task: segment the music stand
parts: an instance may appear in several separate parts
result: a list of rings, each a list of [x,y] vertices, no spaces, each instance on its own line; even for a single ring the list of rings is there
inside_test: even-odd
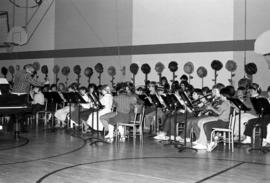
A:
[[[252,104],[254,108],[254,109],[259,116],[259,118],[262,118],[263,119],[266,114],[270,114],[270,105],[269,101],[265,98],[261,98],[263,97],[259,98],[250,98]],[[269,150],[270,152],[270,148],[268,147],[263,147],[261,143],[259,148],[250,148],[249,151],[258,150],[263,152],[264,153],[268,152]],[[262,144],[262,139],[261,142]]]
[[[56,108],[57,104],[60,104],[64,102],[62,98],[61,97],[58,92],[43,92],[44,96],[45,97],[47,101],[47,105],[46,109],[47,111],[51,111],[53,113],[56,111],[57,107]],[[54,116],[52,116],[52,125],[54,125]]]
[[[182,152],[186,150],[193,150],[197,152],[197,149],[191,147],[187,147],[186,142],[187,125],[187,108],[188,108],[194,111],[194,105],[193,107],[192,103],[184,91],[179,91],[179,94],[183,101],[184,101],[185,107],[185,114],[184,129],[184,145],[183,143],[181,147],[176,146],[179,150],[179,152]],[[191,143],[192,145],[192,142]]]
[[[66,92],[68,93],[63,93],[63,95],[69,106],[69,115],[70,113],[69,120],[69,125],[71,121],[71,104],[87,103],[78,92]],[[79,122],[80,120],[80,114],[79,116]],[[79,107],[79,112],[80,110],[80,105]]]
[[[245,111],[245,112],[250,110],[251,109],[247,107],[240,99],[236,98],[228,98],[228,100],[232,102],[238,109],[239,114],[239,118],[238,122],[239,120],[238,129],[238,134],[239,136],[238,143],[241,144],[241,122],[240,124],[241,120],[241,111]]]
[[[163,145],[178,145],[179,143],[180,142],[176,141],[176,129],[177,115],[177,111],[181,109],[184,109],[184,105],[183,107],[177,98],[174,94],[168,94],[165,96],[161,96],[166,106],[166,110],[167,108],[171,113],[171,114],[174,118],[173,117],[174,123],[174,138],[172,141],[171,136],[171,120],[169,123],[169,132],[170,130],[169,137],[169,142]],[[163,142],[162,140],[161,142]]]
[[[142,95],[138,95],[138,96],[144,103],[144,105],[150,107],[148,106],[152,106],[152,104],[147,95],[143,94]]]
[[[159,129],[158,121],[157,116],[157,108],[162,108],[163,106],[160,101],[156,94],[152,94],[148,96],[151,98],[151,99],[155,107],[155,120],[156,128],[153,130],[155,130],[154,134],[157,134],[157,132]]]
[[[99,97],[93,93],[91,94],[93,95],[89,95],[89,97],[94,104],[96,111],[95,109],[96,113],[96,117],[97,129],[97,135],[96,137],[92,136],[89,138],[87,139],[90,140],[89,145],[91,145],[96,144],[102,142],[100,143],[104,143],[108,144],[108,142],[101,138],[100,139],[99,128],[99,110],[104,108],[104,107],[100,102]],[[94,113],[91,114],[93,115],[92,122],[92,128],[94,125]]]

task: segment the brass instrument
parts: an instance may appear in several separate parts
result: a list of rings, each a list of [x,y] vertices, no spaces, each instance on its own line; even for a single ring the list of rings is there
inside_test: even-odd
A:
[[[213,113],[212,115],[214,115],[214,113],[211,109],[208,109],[209,106],[212,106],[214,108],[218,108],[216,107],[220,105],[224,102],[220,99],[222,98],[215,98],[217,99],[212,99],[213,101],[205,103],[202,107],[198,107],[196,108],[195,106],[194,111],[194,112],[196,116],[200,116],[210,112]]]

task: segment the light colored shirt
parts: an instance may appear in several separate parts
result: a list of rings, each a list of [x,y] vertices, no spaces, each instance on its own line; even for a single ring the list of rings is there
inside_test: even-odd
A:
[[[37,104],[44,105],[45,103],[45,101],[44,94],[41,92],[37,93],[36,92],[33,96],[33,99],[32,104]]]
[[[126,113],[126,114],[130,112],[133,107],[134,110],[134,107],[137,102],[137,100],[135,96],[129,96],[125,94],[119,94],[118,96],[114,97],[114,102],[117,108],[117,111],[122,113]]]
[[[219,111],[219,114],[218,119],[222,120],[223,121],[228,122],[229,120],[229,118],[231,110],[231,105],[229,101],[227,100],[225,101],[219,106],[217,110]]]

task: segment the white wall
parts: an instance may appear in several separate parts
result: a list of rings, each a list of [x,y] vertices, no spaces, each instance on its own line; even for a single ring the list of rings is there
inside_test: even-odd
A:
[[[77,48],[94,47],[104,47],[122,45],[132,45],[132,0],[56,0],[56,35],[55,44],[57,49]]]
[[[233,30],[233,0],[180,0],[137,0],[133,2],[133,45],[147,44],[174,43],[197,42],[209,41],[232,40],[233,36],[232,32]]]
[[[133,2],[133,45],[150,44],[183,43],[188,42],[203,42],[227,40],[233,40],[233,0],[219,1],[221,0],[208,0],[204,1],[196,0],[170,0],[166,1],[160,0],[137,0]],[[164,54],[150,55],[132,55],[132,61],[139,64],[147,63],[152,66],[152,70],[149,76],[149,80],[157,80],[157,75],[154,67],[157,62],[162,62],[165,66],[164,75],[168,76],[168,80],[172,79],[172,74],[168,68],[168,63],[174,60],[179,64],[178,79],[184,73],[183,68],[184,64],[189,61],[193,62],[196,71],[193,74],[194,79],[190,82],[196,87],[201,87],[201,79],[199,79],[196,73],[197,68],[204,65],[208,70],[208,76],[205,78],[204,85],[211,87],[214,84],[212,80],[214,75],[213,71],[210,66],[212,61],[215,59],[221,60],[224,66],[227,60],[232,59],[233,53],[231,52],[207,52],[205,53]],[[230,74],[224,67],[218,74],[218,82],[222,82],[229,85],[228,81]],[[137,84],[144,84],[144,75],[140,72],[137,77]]]

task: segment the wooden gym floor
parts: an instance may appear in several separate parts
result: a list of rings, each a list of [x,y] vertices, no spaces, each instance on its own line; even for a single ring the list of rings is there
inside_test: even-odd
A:
[[[20,139],[16,141],[13,137],[6,134],[0,136],[0,183],[30,183],[34,182],[53,183],[75,183],[73,182],[86,183],[99,182],[103,183],[110,182],[124,183],[135,182],[159,183],[170,182],[240,182],[270,182],[270,153],[266,154],[257,151],[251,152],[247,151],[249,147],[245,145],[237,146],[234,153],[229,152],[221,143],[218,148],[210,153],[201,150],[196,153],[191,151],[187,151],[179,153],[175,147],[171,146],[166,146],[148,137],[144,137],[144,144],[133,144],[132,140],[118,144],[101,144],[89,146],[86,136],[72,135],[64,130],[60,130],[54,131],[49,130],[45,131],[33,132],[22,134]]]

